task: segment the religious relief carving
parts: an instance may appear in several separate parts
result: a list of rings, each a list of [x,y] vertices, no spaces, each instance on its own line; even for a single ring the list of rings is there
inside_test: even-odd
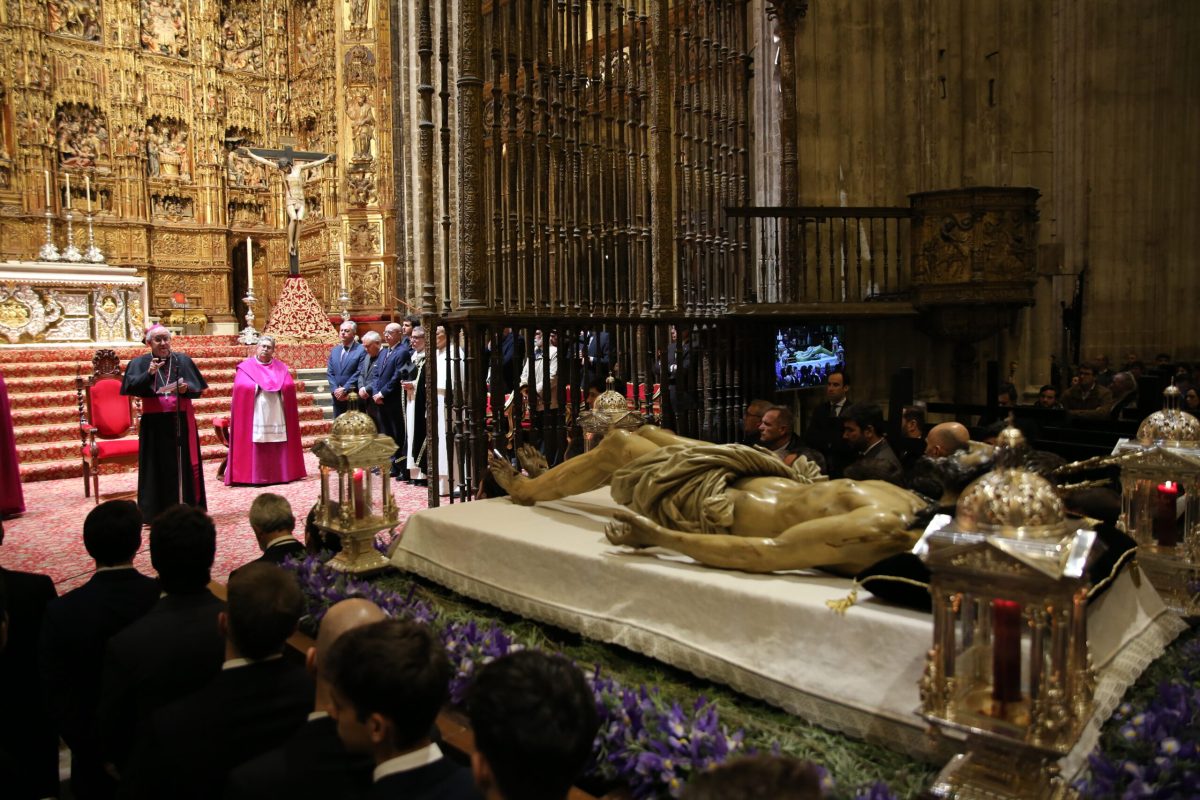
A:
[[[381,301],[382,295],[379,271],[374,265],[366,265],[349,271],[350,286],[349,290],[352,304],[357,307],[361,307],[378,305]]]
[[[125,323],[125,301],[126,291],[116,291],[109,289],[96,289],[93,294],[93,315],[95,323],[95,338],[100,341],[114,341],[129,338],[129,330]]]
[[[227,215],[231,225],[235,227],[253,227],[263,225],[265,220],[265,210],[263,204],[238,200],[227,204]]]
[[[156,116],[148,121],[145,131],[148,176],[168,180],[191,181],[191,167],[188,149],[188,131],[186,125],[178,120]]]
[[[311,1],[298,4],[297,9],[298,18],[297,45],[298,74],[303,74],[316,68],[320,62],[322,54],[321,40],[322,36],[320,10],[317,2]]]
[[[349,0],[347,17],[349,21],[348,38],[355,40],[362,40],[367,38],[370,22],[369,18],[371,7],[370,0]]]
[[[109,136],[102,113],[91,106],[77,103],[64,103],[57,107],[55,118],[56,139],[60,165],[67,168],[93,169],[109,159]],[[103,169],[107,172],[107,164]]]
[[[350,252],[356,254],[375,254],[379,252],[379,243],[378,228],[373,222],[364,222],[350,223],[348,239]]]
[[[33,340],[41,337],[48,328],[63,317],[63,306],[51,295],[42,298],[28,285],[13,287],[0,287],[0,335],[6,338],[10,344],[16,344],[23,336]]]
[[[314,195],[306,196],[307,217],[311,220],[316,220],[324,218],[323,204],[319,196]]]
[[[156,195],[151,195],[151,213],[153,217],[160,218],[172,221],[190,220],[194,218],[193,203],[192,198],[175,195]]]
[[[19,111],[16,116],[16,130],[19,144],[23,146],[36,146],[44,144],[44,132],[42,124],[37,115],[24,111]]]
[[[49,31],[56,34],[71,36],[88,41],[100,41],[100,0],[51,0],[47,4]]]
[[[376,81],[376,58],[370,49],[361,45],[357,45],[347,50],[344,57],[344,70],[346,83],[351,86],[360,85],[374,86]]]
[[[143,49],[161,55],[183,58],[187,58],[189,53],[186,8],[186,0],[140,0],[141,40]]]
[[[255,189],[268,188],[268,172],[265,166],[256,163],[239,155],[237,150],[246,137],[237,135],[232,130],[227,134],[225,140],[226,153],[225,158],[225,168],[228,187]]]
[[[346,113],[350,124],[352,137],[353,149],[352,162],[370,162],[374,160],[373,147],[376,122],[374,110],[367,93],[363,91],[359,91],[347,97]]]
[[[356,206],[375,205],[378,201],[376,186],[376,176],[374,170],[367,164],[356,164],[352,163],[347,172],[347,185],[350,204]]]
[[[263,69],[263,23],[259,4],[254,0],[231,0],[221,10],[221,36],[222,64],[226,70],[239,70],[261,73]]]

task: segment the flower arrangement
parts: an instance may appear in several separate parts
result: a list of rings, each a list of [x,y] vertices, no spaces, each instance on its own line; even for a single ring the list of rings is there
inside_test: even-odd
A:
[[[588,776],[604,782],[625,784],[634,798],[678,796],[689,777],[744,752],[750,752],[743,729],[730,731],[721,721],[716,703],[701,697],[687,704],[670,698],[656,686],[628,687],[596,666],[584,668],[594,693],[600,724]],[[374,584],[326,568],[317,557],[284,563],[296,572],[305,595],[307,607],[301,628],[314,635],[328,607],[348,597],[361,597],[375,602],[390,616],[423,622],[438,630],[455,671],[450,687],[451,703],[460,706],[477,668],[503,655],[531,646],[498,624],[479,624],[476,620],[452,621],[443,619],[431,605],[416,596],[416,584],[410,584],[406,592],[389,591]],[[819,767],[825,796],[858,800],[894,800],[895,795],[880,781],[851,794],[841,793],[826,770]],[[776,742],[770,749],[780,750]]]

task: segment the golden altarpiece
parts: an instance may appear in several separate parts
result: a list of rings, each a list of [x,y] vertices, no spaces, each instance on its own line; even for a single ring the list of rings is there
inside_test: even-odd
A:
[[[386,91],[391,59],[386,6],[378,0],[135,0],[131,2],[92,0],[11,1],[0,7],[0,255],[34,261],[45,236],[47,201],[60,239],[69,178],[72,207],[83,210],[90,188],[96,242],[110,265],[135,268],[148,282],[148,313],[172,322],[197,324],[208,332],[235,332],[242,321],[247,283],[247,241],[251,240],[260,319],[265,319],[287,275],[286,216],[279,177],[235,153],[238,147],[280,148],[337,153],[336,161],[312,171],[305,186],[306,216],[300,247],[300,271],[323,306],[334,314],[344,274],[355,313],[378,314],[392,306],[396,251],[392,164],[392,114]],[[339,270],[339,252],[344,248],[347,269]]]

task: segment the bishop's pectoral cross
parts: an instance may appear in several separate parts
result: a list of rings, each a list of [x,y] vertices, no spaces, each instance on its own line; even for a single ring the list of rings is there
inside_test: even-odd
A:
[[[318,167],[336,159],[336,155],[294,150],[290,145],[281,149],[239,148],[238,153],[255,161],[279,170],[283,180],[286,208],[289,220],[288,227],[289,271],[292,276],[299,275],[299,260],[298,251],[300,227],[306,213],[306,202],[304,194],[304,172]]]

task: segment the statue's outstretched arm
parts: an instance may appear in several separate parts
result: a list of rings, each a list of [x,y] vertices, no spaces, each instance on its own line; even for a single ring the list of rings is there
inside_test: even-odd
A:
[[[241,147],[237,149],[237,153],[272,168],[278,168],[278,164],[271,160],[256,154],[247,148]]]
[[[299,169],[303,171],[306,170],[313,169],[322,165],[327,162],[335,159],[336,154],[330,154],[315,161],[308,162],[300,165]]]

